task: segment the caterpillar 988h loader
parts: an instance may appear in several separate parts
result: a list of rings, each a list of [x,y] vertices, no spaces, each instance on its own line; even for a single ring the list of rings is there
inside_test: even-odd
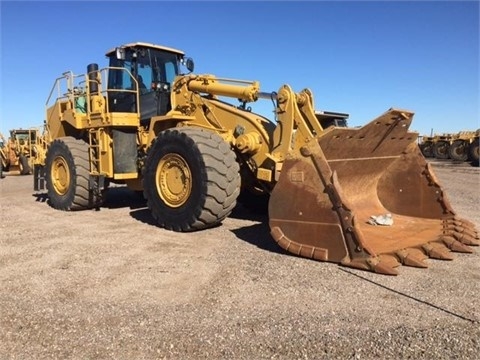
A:
[[[45,159],[35,166],[35,190],[47,189],[50,206],[62,210],[79,210],[101,206],[108,183],[123,183],[135,190],[142,190],[152,214],[159,226],[175,231],[191,231],[212,227],[226,218],[235,206],[238,195],[269,200],[268,213],[272,237],[281,247],[296,255],[386,274],[395,274],[399,264],[426,268],[425,258],[452,259],[451,251],[471,252],[470,245],[478,245],[479,238],[473,224],[456,216],[435,176],[417,147],[417,134],[408,131],[414,114],[408,110],[391,109],[361,128],[338,126],[322,127],[314,107],[313,93],[306,88],[296,94],[288,84],[271,93],[262,92],[258,82],[218,78],[212,75],[193,75],[193,61],[181,51],[148,43],[131,43],[108,51],[109,66],[100,70],[97,64],[88,65],[86,74],[77,76],[69,71],[58,78],[47,102],[46,129],[49,144]],[[268,98],[274,105],[275,122],[253,112],[247,104]],[[389,216],[390,226],[371,220]],[[188,75],[179,73],[182,63],[189,71]],[[240,100],[235,104],[229,103],[228,98]]]

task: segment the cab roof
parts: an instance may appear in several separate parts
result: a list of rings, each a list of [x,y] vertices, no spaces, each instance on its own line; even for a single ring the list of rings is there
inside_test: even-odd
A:
[[[166,51],[178,54],[182,56],[186,54],[183,51],[172,48],[159,45],[151,43],[141,42],[132,42],[134,43],[129,43],[119,46],[120,47],[128,48],[135,47],[141,47],[152,48]],[[113,52],[114,53],[116,48],[114,48],[107,51],[106,56],[110,56]]]

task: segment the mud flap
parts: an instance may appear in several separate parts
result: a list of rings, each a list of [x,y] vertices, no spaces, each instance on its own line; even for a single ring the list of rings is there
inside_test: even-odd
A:
[[[271,234],[281,247],[297,255],[323,261],[329,261],[356,268],[392,275],[397,274],[395,267],[400,265],[428,267],[424,260],[429,257],[446,260],[452,260],[451,251],[472,252],[470,246],[479,244],[478,233],[470,222],[457,218],[442,189],[416,144],[417,134],[407,132],[414,113],[392,109],[360,129],[331,128],[301,148],[298,153],[289,153],[283,165],[282,172],[270,198],[269,211]],[[369,220],[372,215],[380,215],[390,213],[394,221],[392,226],[373,226]]]

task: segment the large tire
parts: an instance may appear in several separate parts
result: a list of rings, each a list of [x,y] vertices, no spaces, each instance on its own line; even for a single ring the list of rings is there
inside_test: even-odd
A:
[[[440,159],[448,159],[449,157],[449,143],[445,141],[439,141],[434,144],[434,152],[435,158]]]
[[[101,197],[97,196],[93,191],[89,189],[89,176],[90,170],[88,144],[81,140],[77,140],[72,137],[65,137],[54,140],[49,147],[46,156],[46,185],[50,204],[53,208],[61,210],[82,210],[92,208],[98,206],[101,202]]]
[[[219,223],[229,215],[235,206],[240,189],[240,181],[239,166],[236,160],[236,155],[222,138],[216,134],[205,130],[194,128],[184,128],[180,129],[170,129],[159,133],[154,143],[148,151],[145,167],[144,178],[144,193],[148,206],[159,225],[169,230],[186,232],[208,228],[214,226]]]
[[[469,149],[469,159],[474,165],[478,166],[479,162],[479,152],[480,154],[479,147],[479,138],[477,138],[470,144]]]
[[[20,155],[19,157],[19,161],[20,175],[27,175],[32,173],[31,168],[29,164],[28,159],[25,155]]]
[[[420,145],[420,148],[422,153],[426,158],[430,158],[434,157],[433,147],[433,143],[430,141],[428,141]]]
[[[468,144],[466,141],[462,140],[455,140],[451,145],[449,148],[449,155],[452,160],[461,161],[467,161],[468,157]]]
[[[0,179],[6,178],[5,177],[5,175],[3,173],[3,164],[0,158]]]

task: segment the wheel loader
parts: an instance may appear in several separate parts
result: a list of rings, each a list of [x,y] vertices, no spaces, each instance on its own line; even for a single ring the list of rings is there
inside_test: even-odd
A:
[[[471,246],[480,244],[474,224],[457,216],[431,169],[420,152],[416,142],[418,134],[408,131],[414,115],[411,111],[391,108],[361,128],[331,125],[323,127],[314,106],[314,95],[308,88],[295,93],[287,83],[272,93],[261,91],[260,82],[218,77],[210,74],[193,74],[193,60],[179,50],[154,44],[138,42],[115,47],[107,52],[108,66],[100,69],[97,63],[87,64],[87,72],[79,76],[68,70],[56,79],[47,101],[45,131],[48,147],[44,159],[34,166],[34,191],[47,190],[50,205],[55,209],[71,211],[101,207],[109,184],[118,183],[143,193],[152,216],[160,227],[179,232],[196,231],[216,226],[229,216],[241,194],[268,199],[268,215],[272,239],[293,255],[391,275],[397,274],[398,265],[427,267],[426,258],[450,260],[453,252],[472,253]],[[272,101],[273,120],[254,112],[251,107],[261,100]]]
[[[41,134],[39,130],[35,128],[31,129],[14,129],[10,130],[10,135],[7,141],[1,133],[0,136],[3,144],[0,150],[2,170],[6,172],[13,171],[18,171],[20,175],[28,175],[32,173],[32,168],[36,157],[40,156],[39,151],[39,144],[41,140]]]
[[[475,131],[461,131],[453,135],[452,143],[449,148],[449,157],[453,160],[458,161],[462,161],[464,162],[468,160],[470,161],[474,161],[470,153],[470,145],[474,142],[475,138]]]
[[[436,142],[436,136],[424,136],[426,135],[419,137],[419,146],[422,153],[424,157],[428,158],[432,158],[435,156],[433,151],[435,140]]]

